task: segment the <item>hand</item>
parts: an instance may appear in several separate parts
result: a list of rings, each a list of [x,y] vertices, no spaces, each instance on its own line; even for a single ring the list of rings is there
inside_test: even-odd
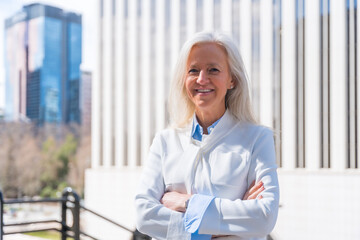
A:
[[[254,180],[245,194],[243,198],[243,200],[247,200],[256,199],[256,198],[261,199],[263,198],[262,195],[259,195],[261,192],[265,190],[264,186],[262,181],[259,181],[255,186],[255,180]]]
[[[184,212],[186,211],[185,202],[192,196],[188,194],[182,194],[174,191],[172,192],[167,192],[165,193],[160,201],[164,206],[172,210],[180,212]]]

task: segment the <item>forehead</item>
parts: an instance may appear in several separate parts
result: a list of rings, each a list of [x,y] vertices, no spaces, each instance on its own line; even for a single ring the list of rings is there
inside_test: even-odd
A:
[[[222,63],[226,64],[227,62],[227,54],[224,47],[216,43],[210,42],[206,42],[208,43],[200,43],[193,46],[189,54],[189,55],[187,63],[189,64],[202,63],[211,62]]]

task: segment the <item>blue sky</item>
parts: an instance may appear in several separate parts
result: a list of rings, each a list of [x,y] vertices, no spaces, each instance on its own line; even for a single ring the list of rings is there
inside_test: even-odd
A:
[[[97,33],[96,31],[97,11],[97,4],[98,0],[41,0],[37,1],[31,0],[0,0],[0,109],[4,107],[4,99],[5,95],[4,84],[4,48],[4,20],[9,17],[21,9],[23,5],[37,2],[54,6],[62,8],[69,11],[73,11],[82,14],[83,28],[83,49],[82,60],[83,62],[81,66],[82,69],[92,71],[94,70],[96,61],[95,56],[95,45]]]

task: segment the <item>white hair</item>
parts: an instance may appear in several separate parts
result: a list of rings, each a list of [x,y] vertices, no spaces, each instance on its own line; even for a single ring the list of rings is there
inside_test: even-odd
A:
[[[241,122],[257,123],[252,110],[249,85],[247,76],[241,55],[237,47],[231,38],[223,33],[215,32],[200,32],[197,33],[183,45],[177,62],[174,71],[170,87],[169,96],[169,110],[171,125],[174,127],[183,127],[190,122],[195,111],[195,106],[188,96],[185,87],[185,80],[187,72],[186,67],[190,52],[194,46],[203,43],[215,43],[223,47],[227,55],[228,63],[230,71],[235,87],[229,90],[228,91],[225,97],[225,104],[230,113]]]

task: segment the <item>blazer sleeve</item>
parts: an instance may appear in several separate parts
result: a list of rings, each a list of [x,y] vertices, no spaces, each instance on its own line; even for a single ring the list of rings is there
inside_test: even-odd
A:
[[[186,232],[183,222],[184,213],[182,213],[171,210],[163,206],[160,202],[165,190],[165,186],[162,171],[163,140],[162,142],[161,135],[157,134],[154,139],[143,171],[135,200],[136,214],[137,222],[136,224],[139,231],[152,237],[159,240],[166,239],[189,239],[190,234]]]
[[[264,184],[265,190],[260,194],[264,197],[262,199],[248,200],[242,200],[240,199],[232,200],[221,198],[215,198],[208,207],[203,217],[198,231],[201,234],[224,235],[235,235],[243,237],[263,237],[271,232],[275,225],[277,217],[279,204],[279,190],[278,179],[276,169],[275,154],[273,134],[270,129],[265,128],[255,142],[252,152],[250,166],[248,174],[248,187],[253,180],[257,181],[262,180]]]

